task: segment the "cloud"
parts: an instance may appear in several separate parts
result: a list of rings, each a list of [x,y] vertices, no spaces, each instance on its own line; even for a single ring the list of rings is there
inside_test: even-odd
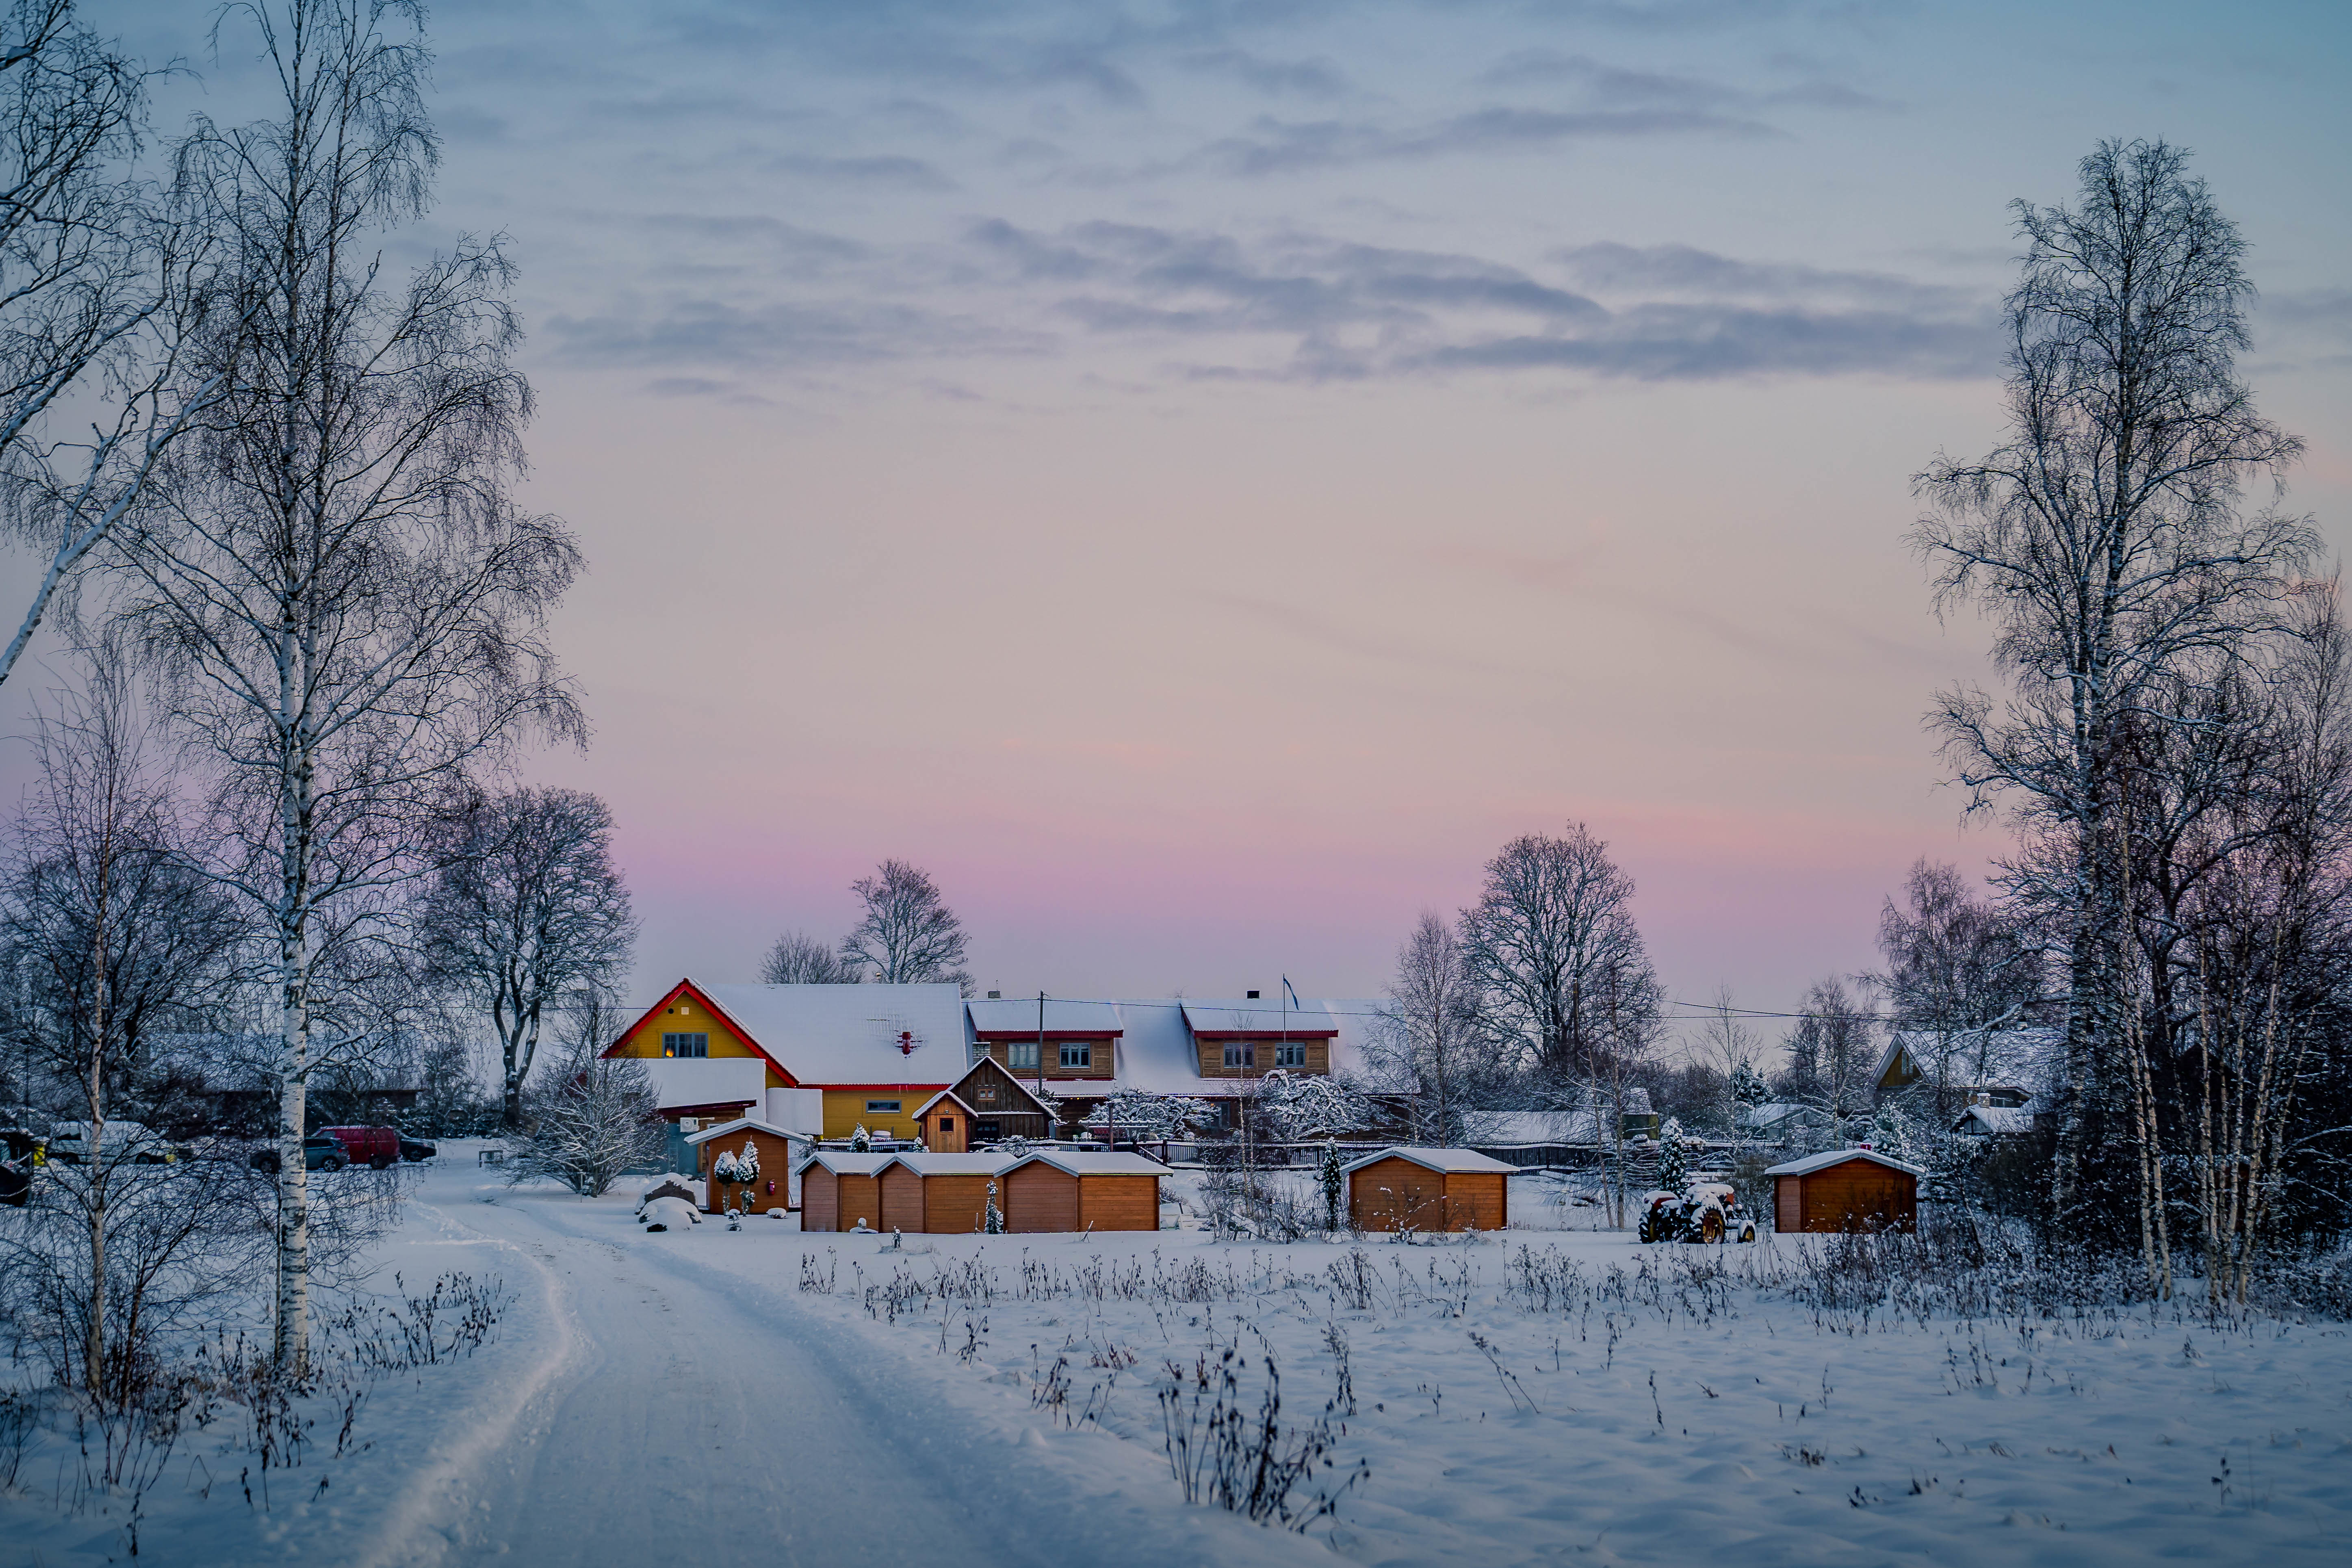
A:
[[[908,156],[891,155],[830,157],[796,154],[776,157],[766,165],[771,171],[847,185],[915,192],[944,193],[957,190],[957,184],[927,162]]]
[[[1348,78],[1328,59],[1275,60],[1232,46],[1195,51],[1179,58],[1179,64],[1197,73],[1227,77],[1268,96],[1337,97],[1349,89]]]
[[[562,361],[602,368],[755,371],[788,371],[941,355],[1037,353],[1051,345],[1047,336],[898,302],[856,300],[780,301],[746,305],[703,298],[590,317],[556,316],[546,324]],[[692,389],[694,376],[669,377],[669,385]]]
[[[1192,161],[1235,175],[1255,176],[1380,161],[1410,160],[1514,150],[1537,151],[1577,142],[1698,135],[1739,140],[1769,140],[1783,134],[1761,121],[1701,110],[1659,108],[1562,110],[1490,106],[1411,129],[1392,130],[1367,121],[1286,121],[1261,116],[1245,134],[1213,141]]]
[[[1193,354],[1176,373],[1194,379],[1344,380],[1389,375],[1557,370],[1649,381],[1864,374],[1937,378],[1982,374],[1998,363],[1999,342],[1987,304],[1964,291],[1886,275],[1741,260],[1685,247],[1587,246],[1561,255],[1567,282],[1473,256],[1362,245],[1297,233],[1249,242],[1230,235],[1095,222],[1043,234],[994,219],[973,226],[967,238],[1013,282],[1040,292],[1045,307],[1095,335],[1182,342]]]

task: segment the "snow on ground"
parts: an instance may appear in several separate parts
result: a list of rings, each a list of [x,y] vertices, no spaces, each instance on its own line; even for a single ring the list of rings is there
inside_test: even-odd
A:
[[[469,1360],[377,1384],[354,1424],[356,1451],[334,1458],[330,1437],[249,1507],[217,1436],[184,1447],[147,1500],[142,1555],[168,1563],[591,1563],[725,1557],[815,1563],[1105,1561],[1445,1563],[2105,1563],[2166,1558],[2337,1563],[2352,1519],[2352,1342],[2344,1324],[2263,1321],[2231,1331],[2147,1311],[2018,1323],[1818,1312],[1757,1285],[1796,1239],[1743,1248],[1640,1247],[1621,1233],[1559,1227],[1422,1246],[1221,1243],[1197,1229],[1072,1237],[803,1236],[789,1218],[645,1233],[633,1219],[635,1188],[590,1203],[548,1188],[509,1190],[457,1148],[429,1169],[381,1262],[410,1283],[455,1268],[500,1276],[515,1295],[493,1341]],[[1285,1426],[1330,1413],[1337,1460],[1309,1488],[1370,1469],[1304,1537],[1183,1502],[1164,1459],[1161,1391],[1181,1368],[1189,1399],[1228,1347],[1237,1349],[1244,1428],[1256,1427],[1267,1356],[1278,1365]],[[126,1549],[121,1520],[50,1507],[48,1475],[29,1462],[16,1497],[0,1498],[0,1568],[105,1562]],[[1586,1211],[1530,1201],[1543,1184],[1515,1182],[1515,1212],[1545,1226],[1587,1225]]]

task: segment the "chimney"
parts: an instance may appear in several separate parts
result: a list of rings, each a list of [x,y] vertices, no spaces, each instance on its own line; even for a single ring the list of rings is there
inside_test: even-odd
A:
[[[1002,994],[1000,990],[991,990],[986,993],[987,999],[995,1000],[1002,998]]]
[[[1261,992],[1254,989],[1246,992],[1245,999],[1252,1000],[1261,1000]]]

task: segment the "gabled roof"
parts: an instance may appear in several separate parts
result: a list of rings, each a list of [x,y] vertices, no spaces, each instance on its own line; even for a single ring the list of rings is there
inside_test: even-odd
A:
[[[1402,1158],[1428,1169],[1448,1173],[1515,1173],[1516,1167],[1472,1150],[1418,1146],[1398,1146],[1360,1157],[1343,1167],[1344,1172],[1352,1172],[1391,1158]]]
[[[1118,1006],[1108,1002],[1048,999],[1044,1007],[1044,1030],[1046,1039],[1067,1037],[1091,1038],[1116,1037],[1124,1031]],[[1035,998],[967,1000],[965,1009],[974,1033],[990,1037],[1026,1036],[1034,1039],[1038,1033],[1040,1010]]]
[[[2001,1135],[2031,1131],[2033,1126],[2036,1113],[2027,1107],[2006,1107],[1979,1104],[1969,1106],[1956,1121],[1952,1131],[1957,1133],[1973,1133],[1977,1135]]]
[[[686,1135],[684,1142],[691,1145],[697,1145],[741,1131],[749,1131],[765,1133],[794,1142],[807,1144],[814,1141],[810,1133],[791,1131],[753,1117],[745,1116]]]
[[[890,1153],[865,1152],[817,1149],[797,1168],[803,1172],[814,1166],[821,1166],[836,1175],[846,1174],[868,1175],[877,1173],[897,1156]]]
[[[993,1077],[1001,1079],[1029,1103],[1032,1113],[1051,1117],[1054,1113],[1036,1094],[1022,1083],[1017,1076],[991,1058],[975,1062],[951,1085],[928,1101],[914,1113],[919,1118],[941,1098],[952,1098],[974,1117],[982,1113],[972,1105],[972,1098],[961,1092],[975,1077]],[[1015,1108],[1013,1114],[1024,1114]]]
[[[2030,1096],[2045,1096],[2055,1084],[2063,1045],[2063,1032],[2048,1026],[1946,1031],[1917,1029],[1892,1031],[1873,1071],[1871,1082],[1884,1089],[1899,1066],[1908,1073],[1907,1081],[1924,1078],[1929,1062],[1939,1053],[1949,1051],[1954,1063],[1956,1088],[2015,1088]]]
[[[953,984],[822,985],[705,984],[688,979],[680,980],[633,1022],[614,1048],[688,992],[793,1087],[879,1088],[933,1090],[942,1086],[967,1061],[967,1031],[960,987]]]
[[[1211,1038],[1277,1037],[1285,1033],[1297,1037],[1328,1037],[1339,1034],[1339,1025],[1321,1002],[1300,1002],[1286,1008],[1281,1003],[1260,1000],[1195,1001],[1187,998],[1181,1004],[1186,1025],[1196,1038]]]
[[[902,1165],[920,1175],[947,1174],[1000,1175],[1020,1162],[1020,1156],[1000,1152],[908,1152],[887,1156],[877,1172],[893,1163]]]
[[[1014,1159],[1009,1168],[1041,1163],[1072,1174],[1149,1174],[1158,1176],[1169,1173],[1166,1166],[1137,1153],[1122,1152],[1095,1152],[1066,1150],[1038,1150]]]
[[[1825,1152],[1769,1167],[1763,1173],[1769,1175],[1804,1175],[1853,1161],[1867,1161],[1918,1177],[1925,1177],[1926,1172],[1872,1150],[1848,1149]]]
[[[950,1101],[968,1115],[976,1115],[972,1109],[955,1095],[952,1088],[940,1090],[911,1113],[915,1119],[919,1120],[928,1114],[942,1100]]]

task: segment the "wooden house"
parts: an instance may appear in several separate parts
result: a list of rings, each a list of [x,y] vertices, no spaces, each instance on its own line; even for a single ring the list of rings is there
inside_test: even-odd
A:
[[[961,1153],[979,1146],[1013,1138],[1045,1141],[1053,1135],[1053,1112],[1044,1101],[993,1057],[977,1059],[961,1079],[923,1103],[913,1116],[925,1149],[937,1153]]]
[[[786,1211],[795,1207],[792,1185],[795,1158],[809,1143],[808,1138],[754,1118],[740,1117],[687,1135],[685,1142],[698,1152],[698,1173],[705,1183],[706,1212],[719,1214],[731,1205],[747,1213]],[[748,1145],[755,1152],[759,1174],[751,1184],[720,1184],[713,1178],[714,1167],[720,1153],[740,1156]]]
[[[1774,1228],[1780,1232],[1848,1232],[1890,1230],[1910,1231],[1916,1229],[1917,1184],[1921,1173],[1913,1167],[1868,1149],[1826,1152],[1770,1167],[1765,1173],[1775,1180]]]
[[[894,1155],[819,1150],[803,1162],[800,1169],[802,1191],[802,1229],[808,1232],[853,1230],[862,1219],[870,1229],[883,1229],[879,1174]]]
[[[1014,1162],[1001,1179],[1007,1231],[1024,1233],[1159,1229],[1159,1182],[1166,1167],[1135,1153],[1056,1150],[1037,1152]]]
[[[1507,1226],[1507,1183],[1514,1167],[1472,1150],[1402,1146],[1360,1158],[1344,1167],[1348,1186],[1349,1220],[1354,1227],[1366,1231],[1502,1229]]]

